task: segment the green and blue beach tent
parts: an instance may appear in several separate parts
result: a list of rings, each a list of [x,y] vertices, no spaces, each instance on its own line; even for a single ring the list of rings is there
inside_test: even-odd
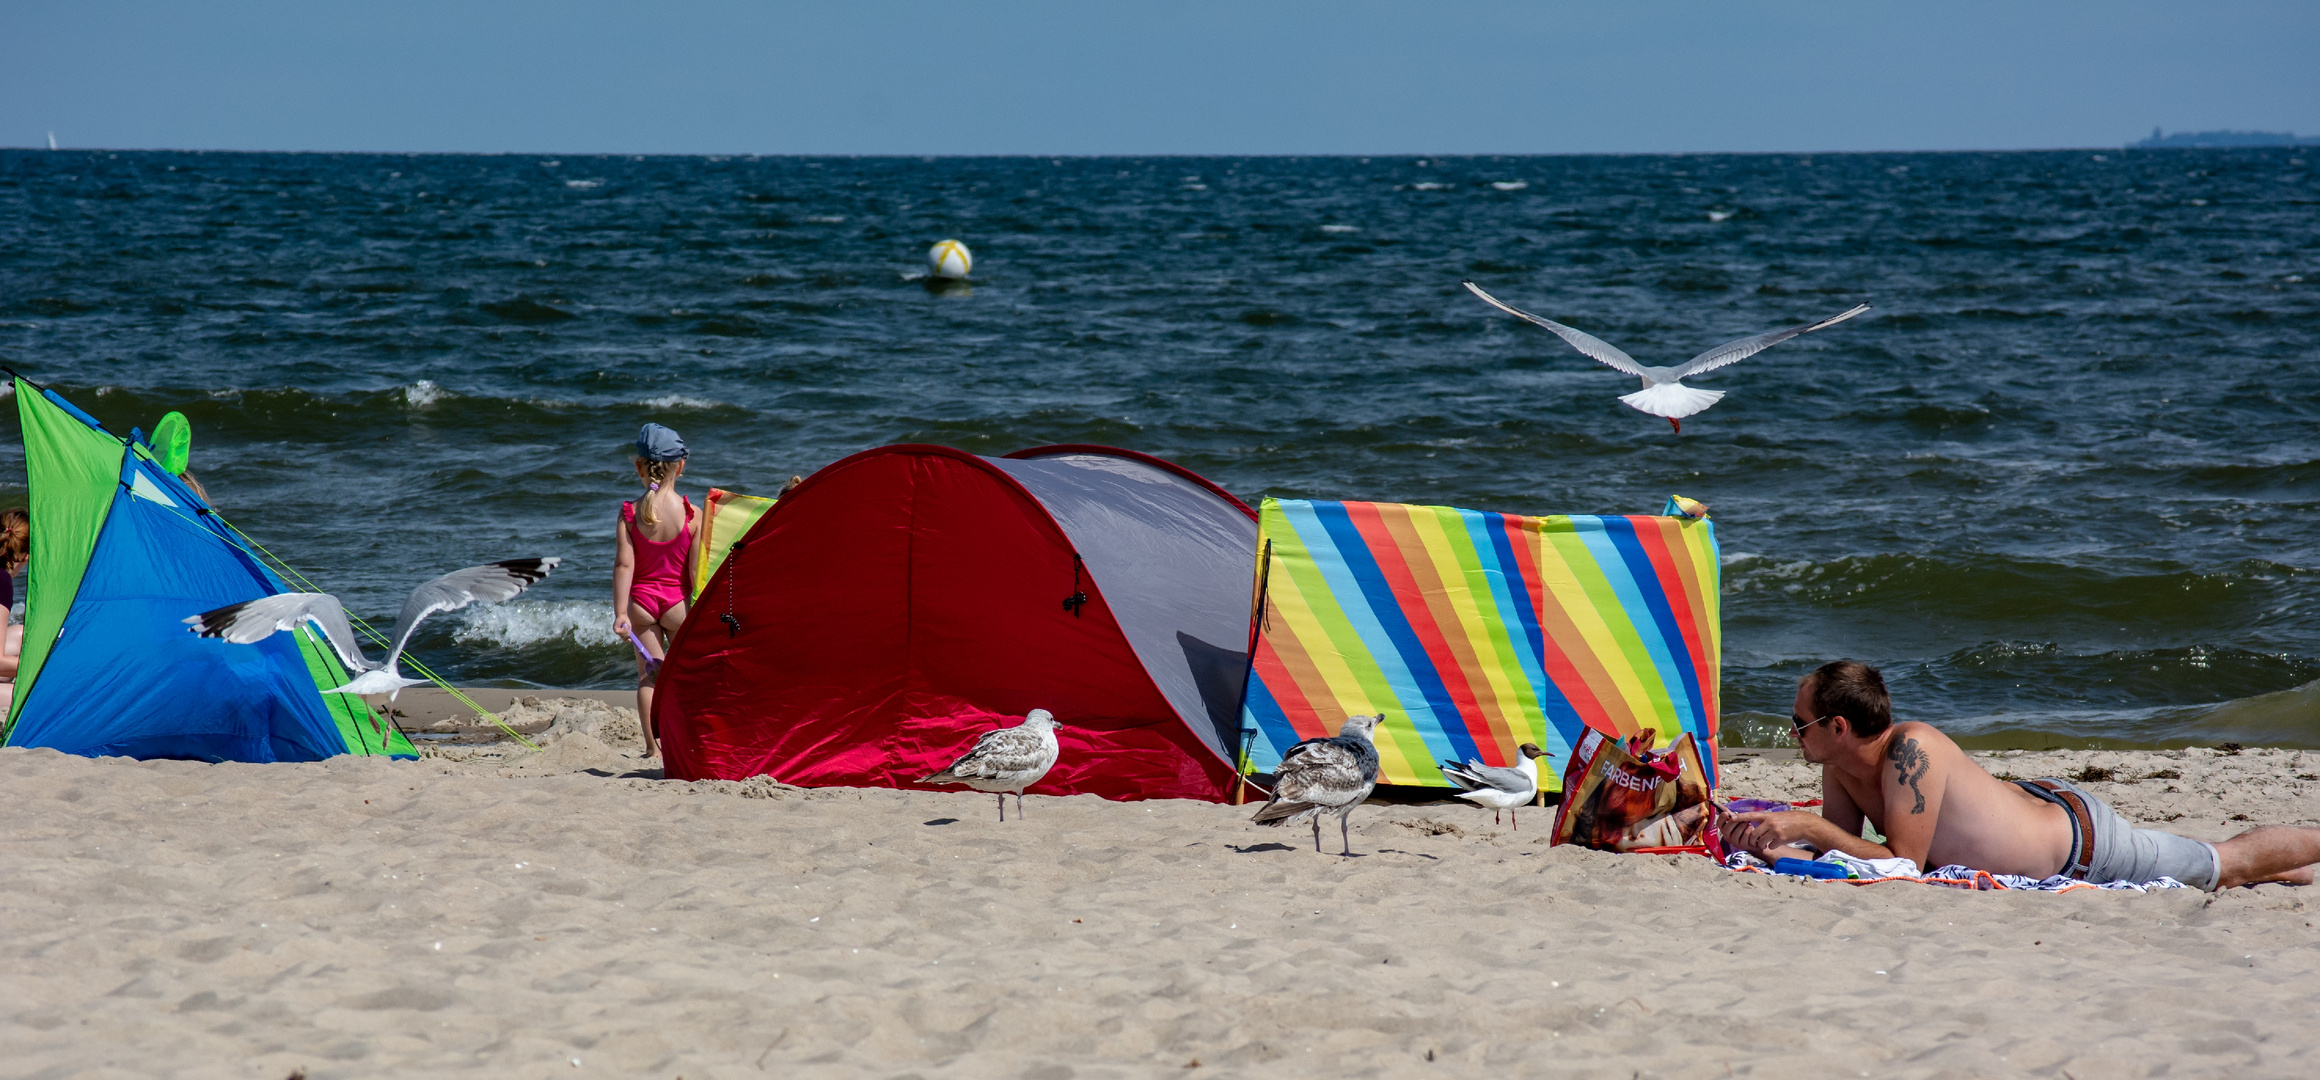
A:
[[[30,501],[31,541],[23,645],[14,698],[0,745],[51,748],[80,755],[260,762],[314,760],[344,754],[416,757],[409,740],[391,727],[382,732],[358,696],[319,692],[349,680],[343,665],[309,625],[248,646],[195,637],[180,620],[213,608],[287,590],[191,488],[162,467],[142,439],[117,437],[61,396],[18,377],[12,385],[22,426]]]

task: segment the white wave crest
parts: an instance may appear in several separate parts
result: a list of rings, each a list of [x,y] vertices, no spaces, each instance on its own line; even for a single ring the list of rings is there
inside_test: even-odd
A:
[[[421,379],[401,389],[407,405],[414,408],[424,408],[452,395],[431,380]]]
[[[1519,180],[1512,181],[1500,181],[1492,182],[1490,186],[1498,191],[1507,192],[1523,190],[1529,186],[1527,181]]]
[[[637,405],[654,408],[667,409],[683,409],[704,410],[718,408],[720,403],[700,398],[685,395],[671,394],[637,401]]]
[[[1451,186],[1445,183],[1431,182],[1420,182],[1409,185],[1410,189],[1421,191],[1435,191],[1446,190]]]
[[[846,217],[837,215],[812,215],[802,219],[808,223],[829,224],[840,224],[846,221]]]
[[[1358,232],[1360,227],[1344,224],[1325,224],[1320,226],[1320,231],[1333,234]]]
[[[521,647],[566,638],[581,646],[604,647],[623,643],[612,631],[608,604],[585,601],[516,601],[476,609],[454,635],[454,640],[462,644],[478,644],[505,647]]]
[[[577,179],[564,181],[567,188],[581,189],[591,189],[601,186],[602,181],[597,179]]]

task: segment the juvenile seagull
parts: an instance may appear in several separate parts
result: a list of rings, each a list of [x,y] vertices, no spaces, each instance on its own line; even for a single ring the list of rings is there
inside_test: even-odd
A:
[[[1521,805],[1528,803],[1537,793],[1537,758],[1549,756],[1535,744],[1526,742],[1519,746],[1517,763],[1512,767],[1489,766],[1476,759],[1440,766],[1445,776],[1463,790],[1455,796],[1494,809],[1494,826],[1502,810],[1513,816]],[[1513,827],[1519,832],[1519,817]]]
[[[240,644],[254,644],[276,632],[293,630],[309,620],[319,628],[354,676],[348,683],[321,692],[364,695],[387,694],[390,712],[400,689],[427,681],[401,676],[398,661],[418,623],[433,613],[456,610],[477,603],[494,603],[508,600],[549,575],[562,560],[558,557],[509,560],[457,570],[424,583],[408,596],[398,617],[385,663],[377,665],[364,656],[339,599],[324,593],[281,593],[222,607],[183,619],[193,634]]]
[[[1475,295],[1496,308],[1555,333],[1578,351],[1619,371],[1642,378],[1643,390],[1620,397],[1621,401],[1641,411],[1666,418],[1680,435],[1680,419],[1703,411],[1725,396],[1723,391],[1708,391],[1682,385],[1681,379],[1729,365],[1796,336],[1835,325],[1872,309],[1865,303],[1830,318],[1736,340],[1717,346],[1678,366],[1645,367],[1619,349],[1584,332],[1506,305],[1470,281],[1462,283]]]
[[[1319,818],[1333,814],[1340,819],[1343,855],[1351,856],[1348,820],[1351,811],[1367,798],[1376,784],[1380,762],[1373,740],[1373,730],[1384,718],[1383,714],[1348,717],[1337,736],[1309,739],[1294,745],[1282,755],[1271,798],[1251,820],[1274,827],[1310,820],[1318,853],[1321,849]]]
[[[943,770],[922,779],[923,784],[957,784],[998,795],[999,820],[1004,821],[1006,793],[1015,793],[1019,819],[1023,812],[1022,791],[1042,779],[1058,760],[1059,748],[1054,729],[1059,726],[1047,709],[1032,709],[1020,725],[992,730],[981,735],[972,750]]]

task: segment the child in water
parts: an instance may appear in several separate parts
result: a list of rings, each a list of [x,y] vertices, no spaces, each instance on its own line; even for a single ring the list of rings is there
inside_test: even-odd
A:
[[[694,506],[675,490],[675,482],[683,473],[688,450],[676,432],[658,423],[645,423],[637,439],[635,469],[647,492],[642,498],[623,504],[617,529],[617,550],[614,579],[615,633],[638,644],[638,707],[647,757],[659,755],[652,708],[658,660],[666,656],[668,644],[688,614],[687,584],[692,578]]]

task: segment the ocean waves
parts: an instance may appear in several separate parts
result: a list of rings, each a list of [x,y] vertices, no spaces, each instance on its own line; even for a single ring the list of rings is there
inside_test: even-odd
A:
[[[1728,559],[1724,578],[1728,602],[1744,608],[1759,600],[1912,620],[1934,619],[1985,627],[2082,625],[2131,632],[2136,624],[2182,628],[2253,627],[2268,619],[2307,614],[2299,602],[2310,595],[2320,570],[2256,561],[2205,571],[2157,566],[2142,558],[2106,564],[2089,560],[2057,561],[1990,555],[1951,557],[1899,554],[1848,556],[1825,561],[1778,562],[1749,553]]]
[[[411,584],[456,565],[525,554],[572,560],[517,606],[423,630],[421,656],[459,678],[530,685],[627,686],[634,664],[608,633],[612,522],[636,485],[627,444],[647,419],[678,427],[695,453],[680,488],[757,492],[881,442],[930,441],[996,454],[1046,442],[1108,442],[1177,459],[1241,495],[1416,501],[1522,513],[1650,513],[1676,492],[1710,503],[1725,547],[1726,713],[1784,717],[1794,677],[1837,655],[1885,665],[1906,714],[1975,731],[2193,733],[2218,704],[2290,693],[2320,677],[2320,353],[2314,168],[2282,150],[2216,152],[1315,159],[813,159],[308,155],[1,153],[0,360],[54,386],[120,432],[181,409],[195,425],[193,465],[228,517],[365,612],[391,613]],[[1469,276],[1511,302],[1603,336],[1648,363],[1678,362],[1719,341],[1873,302],[1873,313],[1702,379],[1730,395],[1677,436],[1615,400],[1635,384],[1473,301],[1456,284]],[[972,289],[930,292],[919,279],[926,244],[947,235],[975,246]],[[0,497],[22,494],[21,459],[0,439]]]

